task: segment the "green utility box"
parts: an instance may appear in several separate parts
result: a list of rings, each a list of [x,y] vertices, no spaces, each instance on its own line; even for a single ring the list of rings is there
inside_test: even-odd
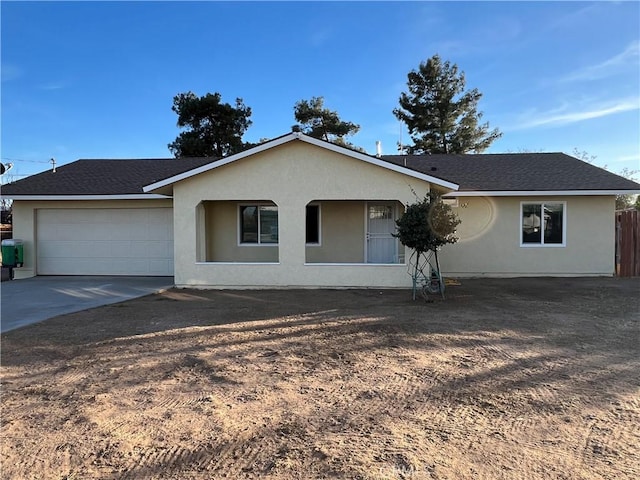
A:
[[[14,267],[22,267],[24,263],[24,258],[23,241],[18,239],[7,239],[1,241],[2,264],[3,266]]]

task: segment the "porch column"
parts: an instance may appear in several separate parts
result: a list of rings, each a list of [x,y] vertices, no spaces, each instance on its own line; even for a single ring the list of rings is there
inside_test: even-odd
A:
[[[279,238],[279,261],[283,269],[283,275],[291,275],[291,282],[295,281],[296,273],[300,271],[303,267],[306,259],[306,248],[305,244],[306,236],[306,203],[297,200],[297,201],[289,203],[278,204]]]

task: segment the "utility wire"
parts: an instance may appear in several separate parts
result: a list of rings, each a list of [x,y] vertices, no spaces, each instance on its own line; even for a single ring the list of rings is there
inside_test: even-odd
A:
[[[50,160],[45,161],[37,160],[18,159],[3,157],[1,157],[1,160],[13,162],[19,162],[38,163],[50,163]]]

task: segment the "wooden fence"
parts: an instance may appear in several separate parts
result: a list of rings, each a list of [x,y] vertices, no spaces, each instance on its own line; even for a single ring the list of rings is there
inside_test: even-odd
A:
[[[640,212],[636,210],[616,211],[616,274],[622,277],[627,277],[640,276]]]

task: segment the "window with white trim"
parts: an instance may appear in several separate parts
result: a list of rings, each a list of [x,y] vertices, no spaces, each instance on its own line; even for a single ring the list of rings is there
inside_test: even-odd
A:
[[[520,215],[521,223],[521,246],[565,246],[566,238],[566,202],[522,202]]]
[[[247,244],[259,245],[266,244],[272,245],[278,243],[278,208],[274,205],[239,205],[239,221],[240,225],[239,234],[239,244]]]

